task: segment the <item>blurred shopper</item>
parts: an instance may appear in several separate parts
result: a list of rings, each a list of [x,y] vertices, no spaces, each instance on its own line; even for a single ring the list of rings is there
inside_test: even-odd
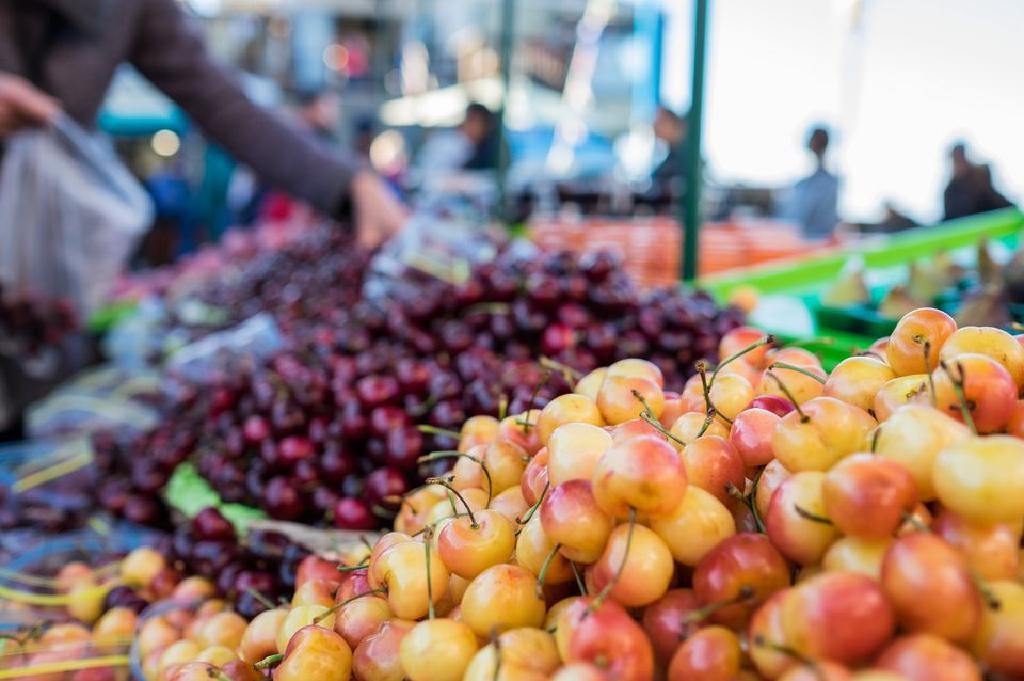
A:
[[[829,131],[824,127],[815,127],[810,131],[807,146],[814,158],[814,170],[810,175],[798,181],[793,188],[785,215],[800,226],[804,237],[810,240],[826,240],[832,237],[839,222],[838,213],[838,197],[839,183],[838,178],[826,168],[826,156],[830,139]]]
[[[85,127],[92,127],[116,66],[128,61],[187,112],[205,133],[240,161],[252,167],[268,183],[287,190],[325,212],[340,217],[352,215],[362,243],[377,244],[399,230],[406,213],[380,179],[353,158],[330,149],[285,122],[283,118],[252,103],[243,92],[235,73],[209,56],[198,28],[177,0],[0,0],[0,139],[28,126],[46,124],[61,108]]]
[[[496,170],[500,161],[500,134],[497,123],[497,116],[486,107],[477,103],[468,105],[460,131],[468,143],[468,156],[462,165],[462,170],[473,171],[491,171]]]
[[[416,165],[422,173],[437,176],[467,171],[495,170],[499,162],[499,133],[495,114],[479,103],[471,103],[466,109],[463,120],[457,128],[437,131],[430,135],[419,152]]]
[[[326,144],[331,145],[337,144],[337,128],[340,116],[340,102],[337,94],[330,90],[322,89],[305,92],[298,94],[299,108],[299,115],[302,122],[317,138]]]
[[[687,177],[682,161],[686,158],[688,151],[687,126],[686,119],[664,106],[658,106],[653,125],[653,131],[656,138],[667,146],[668,151],[666,156],[652,172],[653,189],[658,193],[671,194],[674,188],[684,187]]]
[[[878,226],[879,231],[886,233],[891,233],[906,230],[918,226],[917,222],[899,210],[895,204],[891,201],[886,201],[883,205],[883,217]]]
[[[951,177],[944,191],[944,220],[950,220],[1010,206],[1010,202],[1000,192],[994,188],[990,168],[987,164],[974,164],[968,157],[965,144],[959,141],[950,149]]]

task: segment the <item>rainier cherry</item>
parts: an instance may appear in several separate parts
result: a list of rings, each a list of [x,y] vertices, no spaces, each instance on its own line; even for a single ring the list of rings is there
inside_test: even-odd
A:
[[[947,314],[934,308],[925,307],[914,310],[901,318],[890,337],[885,352],[886,360],[895,373],[900,376],[926,373],[935,369],[938,365],[941,350],[946,341],[957,329],[957,323]]]
[[[1014,581],[992,582],[989,587],[995,600],[1000,604],[999,608],[985,608],[982,617],[981,622],[971,641],[971,649],[986,667],[997,674],[1004,675],[1009,678],[1020,678],[1024,673],[1024,636],[1020,635],[1024,627],[1024,586]]]
[[[408,634],[403,637],[400,644],[400,660],[405,677],[413,681],[461,681],[463,675],[478,647],[476,637],[466,624],[450,619],[433,619],[417,623]]]
[[[978,667],[968,654],[940,637],[929,634],[914,634],[897,638],[884,649],[875,662],[879,668],[902,674],[909,681],[981,681],[982,675]]]
[[[874,407],[875,396],[883,384],[897,377],[895,373],[887,364],[874,358],[863,356],[846,358],[836,366],[826,381],[823,394],[843,400],[866,411]]]
[[[559,426],[548,439],[548,476],[553,486],[572,479],[590,479],[598,460],[613,443],[611,435],[604,429],[586,423],[570,423]]]
[[[631,507],[641,514],[653,517],[668,515],[679,505],[686,490],[687,480],[685,467],[676,450],[662,438],[651,436],[640,436],[615,445],[608,449],[598,462],[593,475],[593,491],[598,504],[614,518],[626,518]]]
[[[968,353],[956,356],[931,373],[934,386],[936,407],[956,419],[972,423],[978,433],[991,433],[1004,430],[1009,421],[1016,403],[1018,389],[1009,372],[1000,364],[986,355]],[[965,416],[964,411],[969,412],[969,418]]]
[[[674,567],[671,553],[663,541],[647,526],[632,524],[620,524],[611,532],[604,552],[594,566],[592,573],[594,587],[599,591],[614,580],[609,596],[626,607],[637,607],[650,604],[657,600],[667,591],[674,573]]]
[[[536,594],[536,576],[521,567],[504,564],[489,568],[476,577],[468,586],[461,602],[461,618],[478,636],[485,638],[493,634],[520,627],[538,627],[543,623],[545,612],[545,602]]]
[[[918,497],[923,501],[929,501],[935,498],[932,474],[935,459],[940,451],[951,445],[971,439],[970,430],[964,425],[932,408],[922,405],[908,405],[899,408],[879,427],[873,436],[874,452],[878,457],[894,461],[904,466],[913,476]]]
[[[982,523],[1019,523],[1024,516],[1024,441],[1010,436],[994,436],[983,439],[972,439],[946,448],[936,456],[933,472],[933,481],[938,497],[945,507],[959,513],[969,520]]]
[[[688,484],[708,491],[724,503],[730,502],[732,490],[743,490],[745,483],[745,467],[742,459],[729,442],[723,438],[706,435],[695,440],[683,449],[682,456],[686,469]]]
[[[899,463],[866,454],[858,454],[840,461],[825,476],[822,491],[827,515],[843,534],[870,539],[880,539],[891,536],[917,502],[915,483],[909,471]]]
[[[566,423],[586,423],[597,426],[605,426],[605,421],[595,401],[583,395],[573,394],[568,394],[557,397],[549,402],[540,413],[536,425],[541,444],[546,444],[552,433],[560,426]]]
[[[702,606],[714,606],[710,617],[712,621],[738,628],[744,625],[757,605],[775,592],[787,587],[790,581],[789,566],[765,535],[753,534],[737,534],[723,541],[710,551],[698,565],[693,575],[694,592]]]
[[[706,554],[717,546],[724,540],[737,532],[732,514],[721,501],[709,492],[693,485],[689,485],[681,503],[670,515],[654,519],[650,523],[651,528],[667,545],[674,559],[686,566],[695,567]]]
[[[883,558],[881,573],[881,585],[901,624],[907,631],[936,634],[954,642],[964,642],[976,631],[983,607],[979,593],[964,559],[946,542],[932,534],[914,533],[900,538],[893,543]]]
[[[868,435],[877,422],[864,410],[831,397],[819,397],[802,404],[801,412],[794,411],[784,416],[773,431],[772,446],[776,456],[785,467],[792,472],[809,471],[825,471],[841,459],[855,452],[868,450],[869,444]]]
[[[764,466],[774,459],[772,447],[772,434],[775,426],[780,420],[780,416],[764,409],[756,408],[750,408],[739,413],[735,418],[728,436],[729,441],[743,460],[744,466]],[[719,433],[709,433],[715,435]]]
[[[991,327],[962,327],[949,336],[940,353],[940,360],[950,363],[958,356],[969,353],[976,353],[986,355],[998,362],[1008,371],[1018,387],[1024,386],[1024,348],[1018,340],[1004,330]]]
[[[784,480],[772,497],[765,519],[767,533],[775,547],[788,558],[806,566],[816,564],[837,535],[833,525],[827,521],[822,491],[825,473],[807,471],[795,474]]]
[[[563,482],[551,489],[540,507],[540,518],[545,533],[553,543],[561,545],[560,553],[570,560],[587,564],[597,561],[604,551],[614,524],[612,520],[601,508],[594,497],[590,479]]]
[[[672,658],[668,671],[668,681],[690,681],[694,679],[701,679],[726,681],[736,678],[740,668],[741,658],[740,644],[735,633],[723,627],[713,626],[697,631],[681,645]]]
[[[979,577],[986,580],[1004,580],[1016,578],[1020,564],[1020,525],[978,523],[969,521],[953,511],[944,508],[936,517],[931,530],[964,555],[971,570]]]

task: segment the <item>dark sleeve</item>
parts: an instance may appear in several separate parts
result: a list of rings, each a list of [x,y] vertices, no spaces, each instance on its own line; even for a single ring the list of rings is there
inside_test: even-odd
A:
[[[336,215],[347,198],[351,179],[360,166],[353,158],[347,158],[321,144],[313,137],[288,124],[281,116],[252,102],[245,94],[234,71],[213,60],[193,19],[182,10],[176,0],[142,0],[130,60],[143,74],[181,107],[210,138],[222,146],[237,160],[249,166],[268,184],[282,189],[310,203],[324,212]]]

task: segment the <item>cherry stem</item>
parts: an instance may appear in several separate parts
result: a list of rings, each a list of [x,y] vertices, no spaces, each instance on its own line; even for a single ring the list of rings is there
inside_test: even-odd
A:
[[[587,590],[584,582],[580,574],[576,565],[574,561],[569,561],[570,566],[572,570],[575,580],[581,596],[585,597],[587,594]]]
[[[435,616],[435,612],[433,599],[433,595],[431,567],[431,545],[433,533],[432,527],[425,532],[424,540],[425,562],[427,585],[428,609],[428,619],[433,620]]]
[[[428,478],[427,482],[433,484],[437,484],[445,488],[450,494],[454,494],[459,500],[465,508],[470,521],[470,526],[474,529],[479,529],[479,525],[472,511],[470,506],[464,497],[458,490],[451,486],[449,482],[442,478]],[[452,508],[454,513],[458,513],[458,510],[452,502]]]
[[[930,533],[932,529],[912,512],[903,511],[901,514],[901,520],[905,523],[909,524],[920,532]]]
[[[282,654],[272,654],[261,660],[254,665],[254,669],[257,671],[267,669],[282,662],[285,656]]]
[[[927,375],[931,402],[933,407],[937,407],[937,400],[934,383],[934,379],[932,373],[929,369],[929,358],[931,347],[930,341],[925,341],[923,345],[924,360],[925,366],[925,371]]]
[[[491,475],[485,463],[479,458],[472,455],[452,450],[439,450],[418,458],[417,463],[423,463],[448,458],[465,458],[478,464],[481,468],[488,482],[488,498],[487,505],[489,506],[492,499],[493,491],[493,483]]]
[[[803,348],[821,345],[822,346],[832,346],[837,342],[834,337],[826,336],[794,341],[786,344],[787,347],[792,347]]]
[[[971,577],[982,599],[987,607],[991,610],[996,611],[1000,611],[1002,607],[1002,603],[991,589],[977,574],[972,571]]]
[[[796,412],[800,415],[802,424],[810,421],[810,417],[802,410],[798,402],[783,381],[774,373],[770,369],[766,371],[766,375],[774,380],[786,397],[794,406]]]
[[[750,494],[745,494],[731,482],[726,484],[726,491],[732,496],[748,507],[754,520],[757,532],[763,534],[766,532],[766,527],[757,508],[755,497],[758,482],[763,472],[763,468],[760,468],[755,476]]]
[[[959,372],[959,378],[954,377],[945,361],[940,361],[940,365],[942,369],[947,375],[951,382],[959,402],[962,417],[965,423],[972,431],[976,435],[978,434],[964,390],[964,370],[961,362],[957,362],[956,365]]]
[[[536,503],[530,507],[522,519],[517,518],[516,521],[519,525],[525,525],[530,521],[545,498],[550,486],[550,481],[547,481]]]
[[[527,414],[531,408],[533,409],[538,395],[543,386],[547,383],[550,378],[551,374],[550,370],[545,370],[543,376],[534,387],[527,405]],[[527,418],[523,424],[524,431],[528,432],[533,425],[535,425],[530,422],[528,414]]]
[[[545,356],[541,356],[539,362],[542,367],[561,373],[566,382],[572,385],[584,376],[582,373],[567,365]]]
[[[794,659],[816,670],[819,668],[816,662],[794,648],[773,642],[769,641],[762,635],[755,635],[752,640],[753,645],[757,647],[762,647]]]
[[[776,368],[790,370],[813,379],[823,385],[826,383],[826,379],[812,372],[808,368],[783,362],[774,362],[767,368],[772,369]]]
[[[717,412],[715,408],[708,409],[708,411],[704,421],[700,430],[698,431],[697,436],[699,438],[703,436],[713,422]]]
[[[707,365],[705,361],[701,360],[695,363],[695,366],[701,379],[703,396],[706,404],[706,411],[711,412],[714,408],[710,398],[710,386],[707,376]]]
[[[437,395],[431,394],[417,407],[410,411],[410,415],[417,418],[426,415],[435,406],[439,399]]]
[[[682,622],[685,625],[698,623],[702,622],[719,610],[730,606],[737,605],[754,598],[756,594],[755,590],[750,585],[743,585],[740,589],[736,596],[719,601],[710,603],[702,607],[689,612],[683,617]]]
[[[616,572],[605,586],[598,594],[587,609],[588,614],[597,610],[608,597],[618,582],[624,572],[627,564],[634,530],[636,523],[637,512],[634,507],[630,507],[629,513],[627,537],[622,560]]]
[[[265,606],[269,609],[273,609],[275,607],[272,601],[258,591],[250,587],[245,589],[245,593],[249,594],[256,600],[261,604]]]
[[[450,429],[441,428],[427,424],[421,424],[416,426],[417,430],[423,433],[435,435],[440,435],[457,440],[461,439],[461,433]]]
[[[336,569],[340,572],[346,573],[347,572],[353,572],[361,570],[366,569],[369,563],[369,556],[365,556],[358,564],[349,566],[347,565],[339,565]]]
[[[832,520],[824,516],[819,515],[801,507],[800,505],[794,504],[794,509],[799,516],[804,519],[813,522],[830,526],[834,525]]]
[[[870,453],[875,454],[877,453],[877,448],[879,439],[881,434],[882,426],[880,423],[874,430],[871,440],[870,449]]]
[[[769,334],[763,338],[740,350],[719,363],[712,375],[710,383],[707,387],[707,392],[709,392],[721,369],[731,363],[741,358],[751,352],[761,347],[775,343],[775,337]]]
[[[547,573],[552,562],[562,547],[562,543],[558,543],[550,551],[545,558],[537,577],[536,586],[536,593],[538,598],[543,599],[543,588]]]
[[[491,633],[491,642],[494,647],[495,655],[495,664],[492,681],[499,681],[502,662],[500,637],[498,635],[497,627],[493,627]]]
[[[498,417],[499,421],[504,420],[507,416],[509,404],[509,399],[507,393],[502,393],[499,398],[498,411]]]
[[[317,624],[350,603],[362,598],[380,593],[386,593],[386,587],[382,586],[359,593],[336,604],[312,620],[312,624]]]
[[[664,436],[670,440],[677,443],[682,446],[686,446],[686,443],[674,435],[667,429],[661,423],[654,414],[648,403],[639,391],[634,389],[630,392],[641,404],[643,409],[640,415],[641,420],[649,424]]]

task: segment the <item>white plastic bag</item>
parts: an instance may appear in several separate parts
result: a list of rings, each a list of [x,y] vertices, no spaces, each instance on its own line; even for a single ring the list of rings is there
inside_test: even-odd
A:
[[[63,114],[48,128],[21,132],[8,141],[0,173],[0,281],[15,290],[27,290],[71,301],[83,319],[99,307],[144,230],[152,223],[154,213],[151,200],[138,182],[121,163],[110,145],[101,136],[89,134]]]

